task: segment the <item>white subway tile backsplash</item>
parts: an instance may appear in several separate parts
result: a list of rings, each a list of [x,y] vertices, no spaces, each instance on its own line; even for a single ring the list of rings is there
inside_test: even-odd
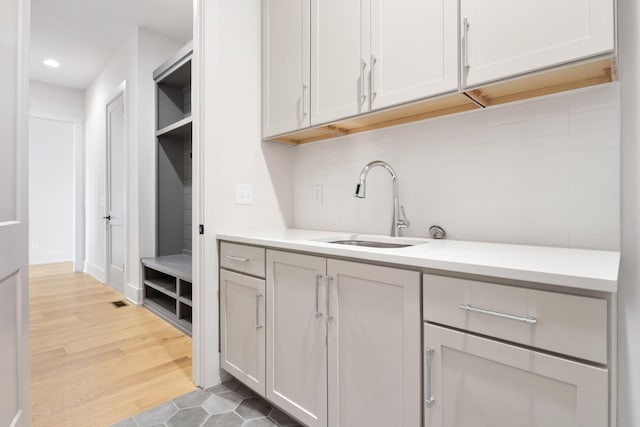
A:
[[[592,110],[582,111],[571,114],[570,127],[570,132],[576,132],[592,130],[611,127],[619,127],[619,115],[618,106],[609,106],[609,107]]]
[[[529,121],[547,117],[554,117],[566,115],[569,113],[569,101],[567,95],[557,95],[546,97],[540,100],[530,101],[525,104],[525,119]]]
[[[527,138],[533,138],[555,134],[565,133],[568,132],[569,119],[568,115],[559,115],[550,117],[528,120],[525,123],[525,133]]]
[[[516,105],[512,106],[508,105],[502,105],[495,107],[487,108],[487,125],[488,127],[512,123],[518,123],[524,121],[525,111],[525,105]]]
[[[405,207],[412,226],[404,234],[410,236],[427,236],[427,227],[434,224],[443,226],[451,238],[457,239],[607,249],[619,249],[620,181],[619,85],[613,84],[496,107],[453,115],[301,146],[296,149],[294,172],[294,226],[302,228],[387,234],[390,230],[391,214],[391,181],[387,172],[381,169],[373,169],[367,183],[367,199],[352,197],[360,169],[368,162],[376,159],[388,161],[398,171],[401,202]],[[311,187],[321,183],[323,190],[322,205],[314,204]]]
[[[618,85],[614,83],[609,85],[604,85],[600,87],[590,88],[586,90],[578,90],[569,95],[570,111],[573,113],[606,107],[619,105],[620,99],[620,95]]]

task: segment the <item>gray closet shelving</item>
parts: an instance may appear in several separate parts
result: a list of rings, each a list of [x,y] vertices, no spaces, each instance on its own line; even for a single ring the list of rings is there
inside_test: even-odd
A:
[[[192,130],[191,107],[191,68],[192,46],[188,44],[154,71],[153,77],[156,83],[156,128],[157,150],[156,213],[156,256],[151,258],[142,258],[143,305],[190,336],[192,328],[192,264],[191,260],[192,204]]]

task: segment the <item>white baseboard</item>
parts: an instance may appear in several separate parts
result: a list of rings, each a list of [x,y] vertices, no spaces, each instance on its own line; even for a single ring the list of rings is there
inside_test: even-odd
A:
[[[105,270],[99,268],[86,261],[84,263],[84,272],[92,276],[98,280],[103,283],[106,283],[106,274]]]
[[[125,296],[128,300],[136,305],[141,305],[142,303],[142,289],[135,286],[135,285],[128,283],[130,284],[126,284],[125,289]]]

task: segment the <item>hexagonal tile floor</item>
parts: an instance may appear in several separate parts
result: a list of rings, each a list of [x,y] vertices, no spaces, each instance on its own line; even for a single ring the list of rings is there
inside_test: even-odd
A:
[[[301,427],[300,424],[257,395],[247,387],[235,380],[232,380],[206,390],[197,390],[115,424],[111,427]]]

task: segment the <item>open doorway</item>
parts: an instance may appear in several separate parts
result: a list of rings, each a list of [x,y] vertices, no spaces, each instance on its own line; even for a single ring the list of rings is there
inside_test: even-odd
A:
[[[69,242],[79,255],[72,255],[76,272],[56,268],[56,264],[40,264],[31,269],[31,372],[33,425],[108,425],[162,403],[195,388],[192,372],[192,339],[143,307],[142,258],[157,256],[156,209],[157,163],[155,70],[192,40],[193,0],[31,0],[31,114],[49,125],[67,123],[74,130],[65,129],[73,135],[71,164],[60,149],[53,154],[42,151],[32,162],[33,184],[43,186],[32,195],[45,194],[45,201],[31,203],[33,248],[42,248],[45,240],[65,255],[36,260],[37,252],[32,249],[35,262],[67,262]],[[61,202],[70,199],[49,189],[67,185],[71,179],[72,216],[81,227],[79,234],[69,224],[69,208]],[[35,130],[32,135],[52,138],[52,130]],[[46,171],[42,165],[57,166],[56,171]]]

